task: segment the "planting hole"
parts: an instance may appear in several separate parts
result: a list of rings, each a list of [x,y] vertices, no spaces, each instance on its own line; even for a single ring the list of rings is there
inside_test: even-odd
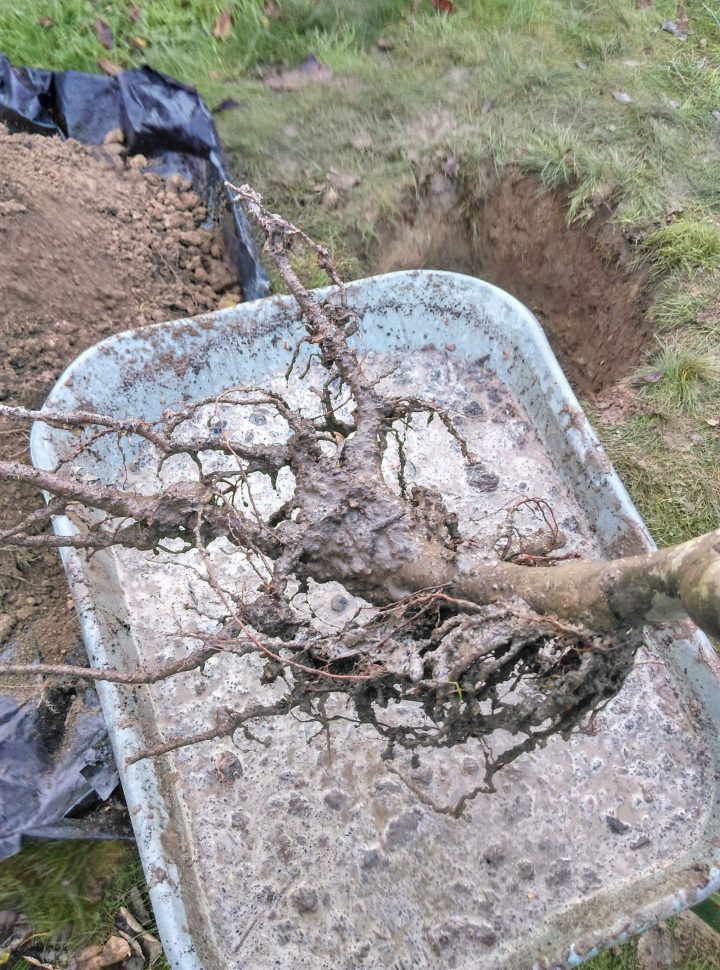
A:
[[[560,193],[544,191],[533,177],[501,177],[480,200],[462,198],[456,183],[441,173],[429,177],[414,212],[385,245],[374,269],[379,273],[408,268],[437,269],[472,275],[502,287],[530,308],[539,320],[570,382],[581,395],[596,394],[638,368],[650,332],[644,316],[649,302],[649,282],[643,271],[627,272],[627,244],[619,231],[610,225],[606,216],[598,213],[586,228],[566,225],[566,204]]]

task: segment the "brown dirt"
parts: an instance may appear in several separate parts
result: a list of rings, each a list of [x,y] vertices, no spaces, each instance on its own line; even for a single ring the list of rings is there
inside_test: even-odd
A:
[[[121,143],[96,148],[53,137],[9,133],[0,124],[0,334],[4,348],[0,360],[0,400],[8,404],[40,407],[59,374],[81,351],[114,332],[162,320],[188,316],[241,300],[236,274],[222,261],[222,231],[203,229],[208,213],[187,182],[174,175],[168,183],[158,175],[140,171],[141,158],[125,159]],[[0,648],[12,638],[19,657],[53,662],[63,658],[78,641],[78,629],[57,555],[17,552],[0,548]],[[35,489],[3,483],[0,504],[0,528],[9,526],[42,501]],[[27,430],[4,421],[0,427],[0,459],[27,458]]]
[[[595,394],[632,372],[641,363],[650,328],[645,318],[651,289],[645,273],[627,271],[628,247],[622,235],[608,223],[609,213],[598,213],[586,229],[566,226],[567,201],[561,193],[543,191],[535,179],[513,175],[497,179],[490,174],[479,199],[463,200],[456,181],[439,172],[427,180],[419,205],[384,247],[373,271],[380,272],[409,268],[434,268],[474,275],[498,285],[526,304],[540,321],[567,376],[581,396]]]
[[[597,413],[599,422],[606,426],[615,427],[623,425],[633,415],[649,413],[650,409],[646,406],[631,387],[621,384],[605,387],[600,393],[595,396],[594,403]]]

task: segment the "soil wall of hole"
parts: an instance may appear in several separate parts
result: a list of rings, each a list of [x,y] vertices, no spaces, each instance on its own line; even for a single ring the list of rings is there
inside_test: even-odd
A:
[[[646,272],[628,270],[628,245],[619,231],[608,223],[609,214],[598,214],[586,228],[567,227],[567,200],[561,193],[544,191],[536,179],[511,175],[494,180],[480,201],[465,200],[456,182],[441,173],[428,178],[418,206],[381,246],[372,270],[379,273],[408,268],[438,269],[476,276],[502,287],[530,308],[540,321],[567,377],[581,396],[595,395],[635,370],[646,354],[650,329],[646,320],[651,288]]]

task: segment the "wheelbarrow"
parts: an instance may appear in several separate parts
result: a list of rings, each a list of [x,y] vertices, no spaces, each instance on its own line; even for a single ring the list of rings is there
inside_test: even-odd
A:
[[[303,718],[265,719],[242,732],[132,763],[132,756],[165,737],[202,732],[224,709],[254,700],[258,673],[227,654],[211,659],[203,670],[148,686],[98,685],[165,951],[174,968],[276,968],[513,970],[570,967],[705,898],[720,886],[718,797],[720,681],[715,653],[704,636],[680,624],[661,638],[648,637],[621,692],[595,719],[591,730],[556,739],[513,762],[495,777],[496,792],[475,794],[484,754],[478,740],[389,762],[380,738],[339,718],[327,733]],[[497,478],[469,496],[462,491],[438,442],[425,447],[423,473],[476,522],[490,521],[515,496],[545,494],[574,547],[604,558],[652,549],[652,540],[597,440],[533,315],[513,297],[478,279],[426,270],[391,274],[347,285],[347,298],[363,322],[356,340],[370,362],[400,361],[394,380],[424,383],[422,389],[463,417],[464,427],[491,451]],[[166,407],[218,395],[227,388],[283,378],[298,340],[297,307],[291,298],[277,297],[111,337],[82,354],[60,378],[46,405],[55,410],[79,409],[157,419]],[[127,669],[169,658],[199,612],[193,564],[171,550],[157,555],[110,548],[88,557],[69,547],[62,554],[92,665]],[[154,488],[156,471],[132,446],[99,441],[90,455],[77,455],[76,440],[39,422],[33,429],[31,445],[35,466],[51,469],[70,455],[82,474]],[[496,401],[510,423],[487,420],[474,381],[479,368],[497,382]],[[72,535],[76,525],[64,516],[53,523],[57,534]],[[222,568],[242,581],[243,569],[227,555]],[[460,815],[451,809],[467,797]]]

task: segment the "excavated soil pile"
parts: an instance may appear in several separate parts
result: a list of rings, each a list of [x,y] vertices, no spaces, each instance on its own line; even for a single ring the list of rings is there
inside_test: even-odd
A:
[[[126,157],[119,132],[110,133],[105,146],[84,146],[72,140],[10,133],[0,124],[0,336],[0,401],[10,405],[40,406],[58,375],[81,351],[114,332],[162,320],[187,316],[239,302],[241,295],[236,273],[224,262],[221,228],[204,229],[209,213],[188,182],[176,175],[167,181],[157,174],[143,171],[143,156]],[[56,553],[20,554],[0,547],[0,650],[12,637],[23,660],[59,661],[78,641],[77,621],[67,602],[67,589]],[[36,507],[41,500],[37,490],[3,483],[0,505],[0,528],[5,528]],[[0,459],[27,459],[27,429],[4,422],[0,435]]]
[[[465,200],[455,180],[440,172],[428,178],[418,206],[414,204],[409,218],[385,248],[376,272],[414,268],[441,269],[476,276],[501,287],[527,305],[540,321],[560,363],[573,386],[583,396],[595,394],[612,385],[636,369],[648,344],[649,328],[645,320],[650,288],[645,272],[628,270],[629,247],[620,233],[608,222],[609,213],[598,209],[586,228],[567,225],[567,200],[561,193],[544,191],[533,177],[489,176],[477,199]]]

